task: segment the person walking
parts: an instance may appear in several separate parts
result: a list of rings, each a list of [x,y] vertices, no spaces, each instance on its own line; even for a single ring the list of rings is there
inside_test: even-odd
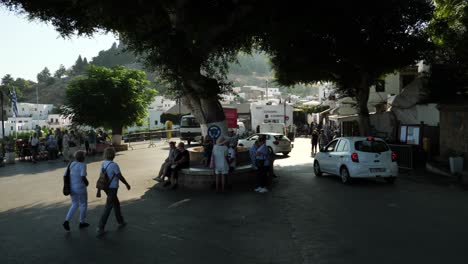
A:
[[[318,143],[319,135],[318,131],[315,129],[312,134],[311,140],[312,148],[312,156],[316,156],[315,155],[317,152],[317,147]]]
[[[216,191],[219,192],[219,191],[224,192],[225,190],[225,186],[226,176],[229,170],[229,154],[228,147],[225,145],[229,142],[223,137],[218,137],[216,144],[213,148],[212,158],[215,177]]]
[[[63,133],[62,142],[62,151],[63,161],[65,162],[69,162],[70,160],[70,151],[69,142],[70,138],[69,137],[68,132],[66,129]]]
[[[320,150],[328,144],[328,138],[326,134],[323,129],[319,131],[321,132],[320,133],[318,139],[319,146],[319,150]]]
[[[74,156],[75,156],[75,160],[70,163],[67,169],[71,170],[70,171],[70,190],[71,206],[69,209],[64,221],[63,226],[66,231],[70,231],[70,225],[69,223],[77,209],[79,208],[80,212],[80,220],[79,227],[80,229],[88,227],[90,225],[86,222],[87,210],[87,187],[89,183],[86,177],[87,175],[87,166],[85,162],[85,151],[77,151]]]
[[[102,236],[105,232],[105,226],[107,222],[109,216],[112,209],[114,209],[115,216],[119,227],[124,227],[126,223],[121,213],[121,209],[119,200],[117,196],[119,185],[119,181],[125,184],[128,191],[131,187],[126,180],[122,174],[118,164],[113,161],[115,157],[115,149],[112,147],[107,147],[104,151],[103,155],[105,160],[101,163],[101,171],[104,170],[109,180],[109,188],[106,190],[104,190],[107,196],[105,208],[101,216],[97,230],[97,235],[98,237]]]
[[[268,148],[266,145],[266,140],[264,137],[260,137],[259,140],[259,146],[256,152],[256,162],[257,170],[258,186],[255,190],[255,191],[261,193],[265,193],[269,191],[266,187],[267,183],[267,179],[268,157]]]

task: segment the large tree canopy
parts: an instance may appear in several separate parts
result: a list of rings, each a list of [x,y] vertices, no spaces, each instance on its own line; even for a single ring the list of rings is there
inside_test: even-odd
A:
[[[431,5],[429,1],[417,0],[387,0],[385,1],[329,1],[316,12],[322,12],[330,15],[325,17],[321,16],[307,16],[308,10],[306,6],[290,5],[284,8],[278,14],[279,25],[271,24],[281,30],[282,34],[272,34],[266,38],[265,46],[269,48],[277,79],[281,84],[290,85],[300,82],[305,83],[327,80],[336,82],[339,86],[343,95],[352,96],[357,99],[360,122],[361,134],[370,134],[369,113],[367,105],[369,94],[369,88],[382,75],[414,63],[420,58],[428,46],[427,37],[424,33],[424,26],[431,17]],[[293,12],[295,16],[289,16]]]
[[[114,135],[121,135],[123,127],[130,126],[142,123],[144,118],[147,114],[147,108],[156,94],[155,90],[148,88],[148,82],[143,71],[127,69],[121,66],[116,66],[112,69],[90,65],[87,70],[86,76],[78,77],[71,82],[68,87],[66,93],[66,103],[62,109],[63,114],[70,117],[73,123],[81,125],[88,125],[92,127],[100,127],[111,128]]]

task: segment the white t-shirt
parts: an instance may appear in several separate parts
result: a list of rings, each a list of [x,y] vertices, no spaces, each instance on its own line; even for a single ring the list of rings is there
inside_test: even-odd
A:
[[[118,188],[119,186],[119,179],[117,175],[117,174],[121,173],[120,169],[117,163],[116,163],[112,161],[106,160],[102,162],[101,169],[104,168],[106,168],[107,175],[110,181],[112,178],[112,181],[109,186],[109,188]]]
[[[87,191],[85,183],[83,181],[82,177],[86,177],[87,175],[87,168],[86,164],[81,162],[73,161],[70,165],[70,180],[71,192],[74,193],[86,193]],[[66,174],[66,169],[64,175],[65,176]]]
[[[212,153],[214,159],[215,165],[215,170],[216,172],[225,173],[229,170],[229,165],[226,159],[226,156],[228,156],[228,147],[224,145],[220,145],[216,144],[218,145],[214,145]]]

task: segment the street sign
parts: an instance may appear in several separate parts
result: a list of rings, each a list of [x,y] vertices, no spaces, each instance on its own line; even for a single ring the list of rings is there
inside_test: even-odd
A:
[[[216,141],[216,139],[221,136],[221,129],[220,127],[216,125],[213,125],[209,127],[207,133],[213,140],[215,143]]]

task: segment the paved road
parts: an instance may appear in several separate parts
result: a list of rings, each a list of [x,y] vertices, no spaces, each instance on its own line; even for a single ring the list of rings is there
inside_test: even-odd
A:
[[[64,233],[61,224],[68,208],[68,199],[61,194],[61,176],[66,165],[60,162],[31,164],[21,163],[0,169],[0,263],[225,263],[443,263],[467,263],[468,255],[468,194],[456,188],[400,180],[393,186],[377,181],[360,181],[351,186],[343,186],[337,178],[329,177],[316,178],[313,174],[308,139],[298,139],[290,157],[277,159],[275,169],[280,178],[269,194],[259,195],[246,188],[235,188],[233,192],[226,194],[185,190],[167,191],[161,188],[151,179],[167,152],[167,147],[143,148],[120,153],[116,159],[132,186],[131,192],[121,189],[119,195],[123,204],[123,214],[130,225],[118,231],[112,215],[108,224],[109,233],[103,239],[96,239],[93,233],[105,200],[94,197],[94,188],[89,189],[89,218],[92,228],[78,232],[76,220],[72,223],[72,232]],[[88,171],[92,184],[98,177],[99,159],[88,160]]]

